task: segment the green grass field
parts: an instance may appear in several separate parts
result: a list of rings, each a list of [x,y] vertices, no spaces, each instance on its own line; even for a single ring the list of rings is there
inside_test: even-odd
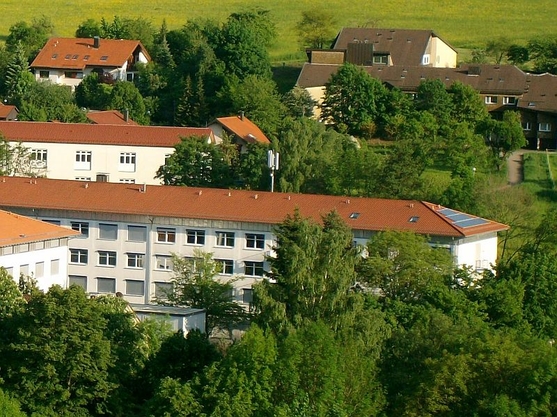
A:
[[[326,4],[337,18],[337,29],[346,26],[367,26],[424,29],[432,29],[447,42],[458,48],[472,48],[484,45],[487,40],[503,36],[518,42],[523,42],[540,35],[557,34],[557,20],[550,17],[557,15],[557,2],[553,0],[539,0],[535,2],[520,0],[407,0],[403,1],[389,0],[356,0],[352,1],[330,0]],[[209,18],[223,21],[230,13],[254,8],[269,10],[277,25],[279,38],[271,53],[275,62],[303,60],[303,55],[299,49],[294,28],[303,11],[316,7],[319,3],[309,0],[243,0],[221,0],[217,2],[204,0],[82,0],[78,1],[62,0],[52,0],[40,7],[34,0],[2,0],[1,5],[4,12],[0,14],[0,39],[5,38],[11,25],[21,20],[30,22],[33,18],[43,15],[51,19],[59,36],[73,36],[78,25],[88,18],[99,19],[103,17],[111,19],[116,15],[132,18],[140,17],[150,20],[157,28],[165,18],[170,29],[179,28],[189,20],[200,18]]]

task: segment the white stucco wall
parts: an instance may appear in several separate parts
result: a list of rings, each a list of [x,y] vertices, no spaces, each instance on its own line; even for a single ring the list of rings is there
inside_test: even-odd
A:
[[[456,241],[453,247],[452,252],[458,265],[467,265],[480,272],[484,269],[490,269],[492,265],[495,265],[497,260],[497,235],[493,233],[486,235],[480,235],[473,238],[464,239],[460,241]]]
[[[95,181],[97,174],[108,174],[110,182],[134,182],[140,184],[161,184],[160,180],[154,178],[157,171],[165,162],[165,156],[174,153],[174,147],[148,147],[113,145],[73,144],[61,143],[26,142],[22,145],[31,150],[36,149],[47,149],[47,160],[46,169],[39,169],[36,173],[54,179],[66,179],[70,180],[90,178],[90,181]],[[135,166],[120,166],[120,153],[135,153],[136,161]],[[91,163],[76,162],[76,155],[77,151],[91,151]],[[15,141],[10,144],[15,145]]]
[[[457,53],[438,37],[432,37],[428,46],[429,51],[430,55],[430,65],[434,67],[442,67],[455,68],[457,65]]]
[[[8,270],[17,282],[21,273],[27,271],[26,275],[33,276],[37,281],[38,286],[41,290],[46,291],[53,285],[59,285],[64,288],[67,288],[68,264],[68,251],[67,240],[62,239],[60,246],[18,253],[4,254],[0,257],[0,265]],[[38,264],[43,263],[43,271],[42,276],[39,272],[40,268]],[[7,252],[4,247],[2,253]],[[51,244],[56,244],[57,240]],[[26,269],[23,265],[27,265]]]

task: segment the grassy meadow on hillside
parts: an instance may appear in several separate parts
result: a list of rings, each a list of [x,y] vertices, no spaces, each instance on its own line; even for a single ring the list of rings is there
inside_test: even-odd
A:
[[[540,35],[557,34],[557,20],[548,18],[557,14],[557,2],[553,0],[539,0],[535,2],[526,2],[522,0],[450,0],[445,1],[433,0],[355,0],[351,1],[331,0],[325,3],[338,19],[338,29],[344,26],[368,26],[402,28],[432,29],[452,45],[459,48],[471,48],[483,46],[487,40],[503,36],[520,43]],[[116,15],[132,18],[146,18],[158,27],[165,18],[170,29],[180,28],[185,22],[198,18],[209,18],[223,21],[230,13],[253,8],[269,10],[278,28],[278,40],[271,53],[275,61],[304,60],[298,45],[294,27],[302,12],[317,7],[318,3],[312,0],[243,0],[221,0],[217,2],[205,0],[82,0],[78,1],[52,0],[41,6],[34,0],[1,0],[4,13],[0,14],[0,39],[5,39],[10,26],[19,21],[30,21],[35,17],[43,15],[51,19],[59,36],[73,36],[78,25],[88,18],[99,19],[103,17],[111,19]]]

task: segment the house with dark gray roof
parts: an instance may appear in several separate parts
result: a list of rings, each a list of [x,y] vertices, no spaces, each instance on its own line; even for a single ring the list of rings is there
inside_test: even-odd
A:
[[[327,63],[336,64],[347,62],[358,65],[401,66],[448,67],[455,67],[457,63],[457,52],[453,47],[443,40],[434,32],[429,30],[389,29],[367,28],[343,28],[337,36],[330,50],[313,50],[307,51],[310,63]]]

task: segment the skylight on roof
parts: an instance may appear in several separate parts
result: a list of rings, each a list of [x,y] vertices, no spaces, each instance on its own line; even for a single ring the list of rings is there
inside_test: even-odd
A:
[[[357,219],[360,215],[360,213],[358,212],[354,212],[350,214],[349,217],[351,219]]]
[[[52,59],[55,59],[59,56],[57,55],[59,54],[55,53],[52,55]]]
[[[71,54],[67,54],[65,57],[65,59],[69,60],[71,58]]]
[[[411,216],[409,220],[409,222],[414,223],[418,222],[419,218],[419,216]]]
[[[84,55],[83,60],[85,60],[85,61],[89,59],[90,57],[90,55]]]
[[[108,56],[104,55],[106,56],[101,56],[100,60],[103,61],[104,61],[108,60]]]
[[[77,59],[79,55],[78,54],[74,54],[72,57],[73,60]]]

